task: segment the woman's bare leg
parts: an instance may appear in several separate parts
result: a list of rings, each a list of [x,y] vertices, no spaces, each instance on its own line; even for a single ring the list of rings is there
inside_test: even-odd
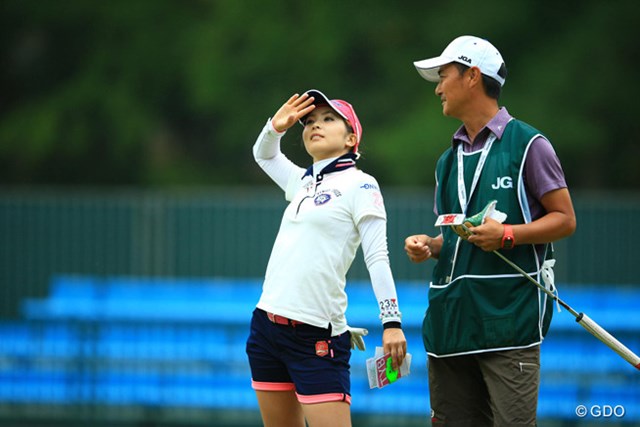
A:
[[[309,404],[302,405],[302,409],[310,427],[351,427],[350,405],[346,402],[339,401],[341,402],[332,402]]]
[[[260,391],[256,390],[256,393],[264,427],[305,427],[304,413],[294,391]]]

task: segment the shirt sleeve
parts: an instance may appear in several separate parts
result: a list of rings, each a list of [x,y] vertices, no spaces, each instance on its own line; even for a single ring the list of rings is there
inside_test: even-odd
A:
[[[532,195],[535,199],[540,200],[547,193],[554,190],[567,187],[564,173],[560,161],[551,144],[548,140],[542,137],[537,137],[531,144],[525,162],[524,178],[528,193]]]
[[[401,322],[401,314],[397,297],[397,294],[388,256],[388,250],[386,232],[386,220],[382,218],[374,216],[368,216],[358,223],[358,229],[361,236],[363,253],[365,261],[370,277],[375,296],[378,302],[380,313],[380,318],[383,325],[388,322]]]
[[[302,176],[304,170],[293,163],[280,151],[280,141],[285,132],[279,133],[273,128],[270,118],[257,138],[253,148],[253,152],[254,158],[258,164],[265,172],[282,190],[286,192],[288,183],[292,176]]]
[[[386,212],[382,195],[377,182],[371,175],[363,174],[364,176],[357,185],[355,192],[355,196],[353,200],[353,210],[354,222],[357,224],[364,218],[368,216],[373,216],[386,220]]]

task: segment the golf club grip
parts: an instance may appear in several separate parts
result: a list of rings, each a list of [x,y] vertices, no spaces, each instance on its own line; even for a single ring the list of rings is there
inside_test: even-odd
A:
[[[576,319],[576,321],[595,337],[604,343],[624,359],[638,369],[640,369],[640,357],[635,354],[629,349],[584,313],[580,313]]]

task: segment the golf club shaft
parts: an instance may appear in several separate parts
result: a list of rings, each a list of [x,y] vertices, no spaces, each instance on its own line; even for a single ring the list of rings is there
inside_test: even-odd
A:
[[[580,324],[586,330],[599,340],[605,344],[620,356],[636,368],[640,370],[640,357],[634,353],[584,313],[578,313],[551,291],[537,281],[526,272],[498,251],[492,251],[513,268],[566,309],[576,318],[576,322]]]
[[[513,268],[544,292],[550,297],[556,301],[563,307],[569,311],[573,315],[577,318],[580,314],[563,301],[555,294],[537,281],[526,272],[498,251],[494,249],[493,253],[497,255]]]

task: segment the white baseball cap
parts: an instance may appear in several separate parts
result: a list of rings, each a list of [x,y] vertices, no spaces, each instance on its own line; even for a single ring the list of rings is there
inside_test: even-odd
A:
[[[440,56],[414,62],[414,64],[420,75],[425,79],[432,82],[438,82],[439,78],[438,71],[441,66],[454,62],[460,63],[472,67],[478,67],[481,73],[498,81],[502,87],[505,82],[505,76],[499,75],[499,70],[504,66],[504,61],[499,51],[487,40],[473,36],[460,36],[452,41],[444,50]]]

